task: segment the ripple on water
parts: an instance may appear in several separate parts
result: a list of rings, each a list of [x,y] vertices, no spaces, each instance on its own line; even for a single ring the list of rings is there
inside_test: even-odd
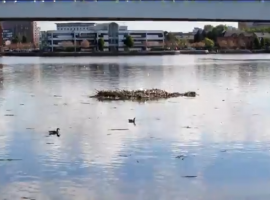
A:
[[[270,144],[268,127],[270,91],[268,93],[270,72],[266,55],[248,55],[228,56],[213,55],[191,56],[123,58],[71,58],[60,59],[34,58],[3,58],[0,70],[0,195],[2,199],[93,199],[97,200],[118,199],[153,199],[226,200],[243,200],[248,198],[268,200],[270,196],[268,191],[270,175]],[[159,88],[171,91],[183,92],[192,90],[198,92],[199,96],[193,99],[187,98],[178,98],[166,101],[156,101],[144,103],[128,102],[99,102],[87,97],[101,89],[137,89],[139,88]],[[48,137],[48,131],[60,127],[61,137]],[[136,126],[128,123],[128,119],[136,116]],[[1,159],[22,159],[15,161],[5,161]],[[3,116],[14,113],[13,117]]]

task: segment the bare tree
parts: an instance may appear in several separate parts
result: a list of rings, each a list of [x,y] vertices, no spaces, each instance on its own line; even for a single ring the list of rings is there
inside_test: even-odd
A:
[[[199,42],[191,44],[192,47],[195,48],[204,48],[205,47],[205,43],[203,42]]]
[[[84,39],[81,43],[82,44],[80,44],[82,48],[89,48],[90,46],[90,44],[88,40]]]
[[[69,41],[65,41],[63,42],[62,43],[61,41],[60,46],[65,48],[74,47],[74,46],[73,42]]]
[[[222,40],[219,42],[219,46],[223,49],[227,49],[228,47],[228,42],[226,40]]]

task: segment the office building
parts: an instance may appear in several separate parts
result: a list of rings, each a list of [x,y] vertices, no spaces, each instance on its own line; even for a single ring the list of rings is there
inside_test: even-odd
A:
[[[124,41],[126,36],[129,35],[133,38],[134,44],[130,50],[145,50],[152,47],[162,47],[164,43],[164,35],[163,30],[128,30],[127,26],[121,26],[114,22],[112,23],[104,23],[100,24],[92,23],[66,23],[56,24],[57,30],[42,32],[40,39],[43,40],[39,43],[45,45],[47,50],[52,51],[61,50],[63,42],[72,42],[75,47],[79,47],[81,42],[86,39],[90,44],[90,48],[96,50],[99,38],[103,38],[104,42],[104,51],[123,51],[125,48]]]
[[[39,32],[37,25],[37,22],[33,21],[3,21],[2,24],[2,26],[4,30],[8,30],[12,33],[14,37],[18,36],[19,37],[25,36],[27,38],[28,42],[35,44],[38,44],[39,36],[38,32]]]

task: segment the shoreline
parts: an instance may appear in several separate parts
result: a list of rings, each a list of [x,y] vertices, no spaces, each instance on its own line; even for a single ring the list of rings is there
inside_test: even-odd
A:
[[[1,55],[2,57],[6,56],[7,57],[104,57],[102,56],[107,57],[112,56],[110,57],[125,56],[153,56],[174,55],[182,55],[180,54],[189,55],[198,55],[217,54],[219,55],[224,54],[259,54],[263,53],[265,54],[270,53],[270,51],[268,50],[253,50],[255,51],[247,50],[222,50],[218,52],[208,52],[205,50],[184,50],[172,51],[168,50],[170,51],[153,51],[123,52],[2,52]]]
[[[180,53],[180,51],[143,51],[139,52],[5,52],[0,55],[3,56],[9,56],[28,57],[87,57],[100,57],[107,56],[105,57],[112,56],[153,56],[172,55],[179,55]]]

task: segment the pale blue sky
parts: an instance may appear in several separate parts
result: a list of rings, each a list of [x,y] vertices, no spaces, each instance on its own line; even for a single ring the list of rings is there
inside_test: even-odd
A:
[[[199,27],[203,28],[205,24],[211,24],[215,26],[221,24],[225,24],[229,26],[232,26],[237,27],[237,23],[229,22],[157,22],[149,21],[145,22],[139,21],[133,22],[135,21],[129,22],[120,21],[116,23],[118,23],[122,25],[127,25],[129,30],[147,30],[145,29],[152,30],[159,30],[188,32],[192,31],[194,27]],[[55,30],[56,26],[55,25],[56,21],[51,21],[49,22],[38,22],[38,26],[40,26],[42,31],[43,30]],[[104,23],[104,20],[103,22],[99,21],[95,23]]]

